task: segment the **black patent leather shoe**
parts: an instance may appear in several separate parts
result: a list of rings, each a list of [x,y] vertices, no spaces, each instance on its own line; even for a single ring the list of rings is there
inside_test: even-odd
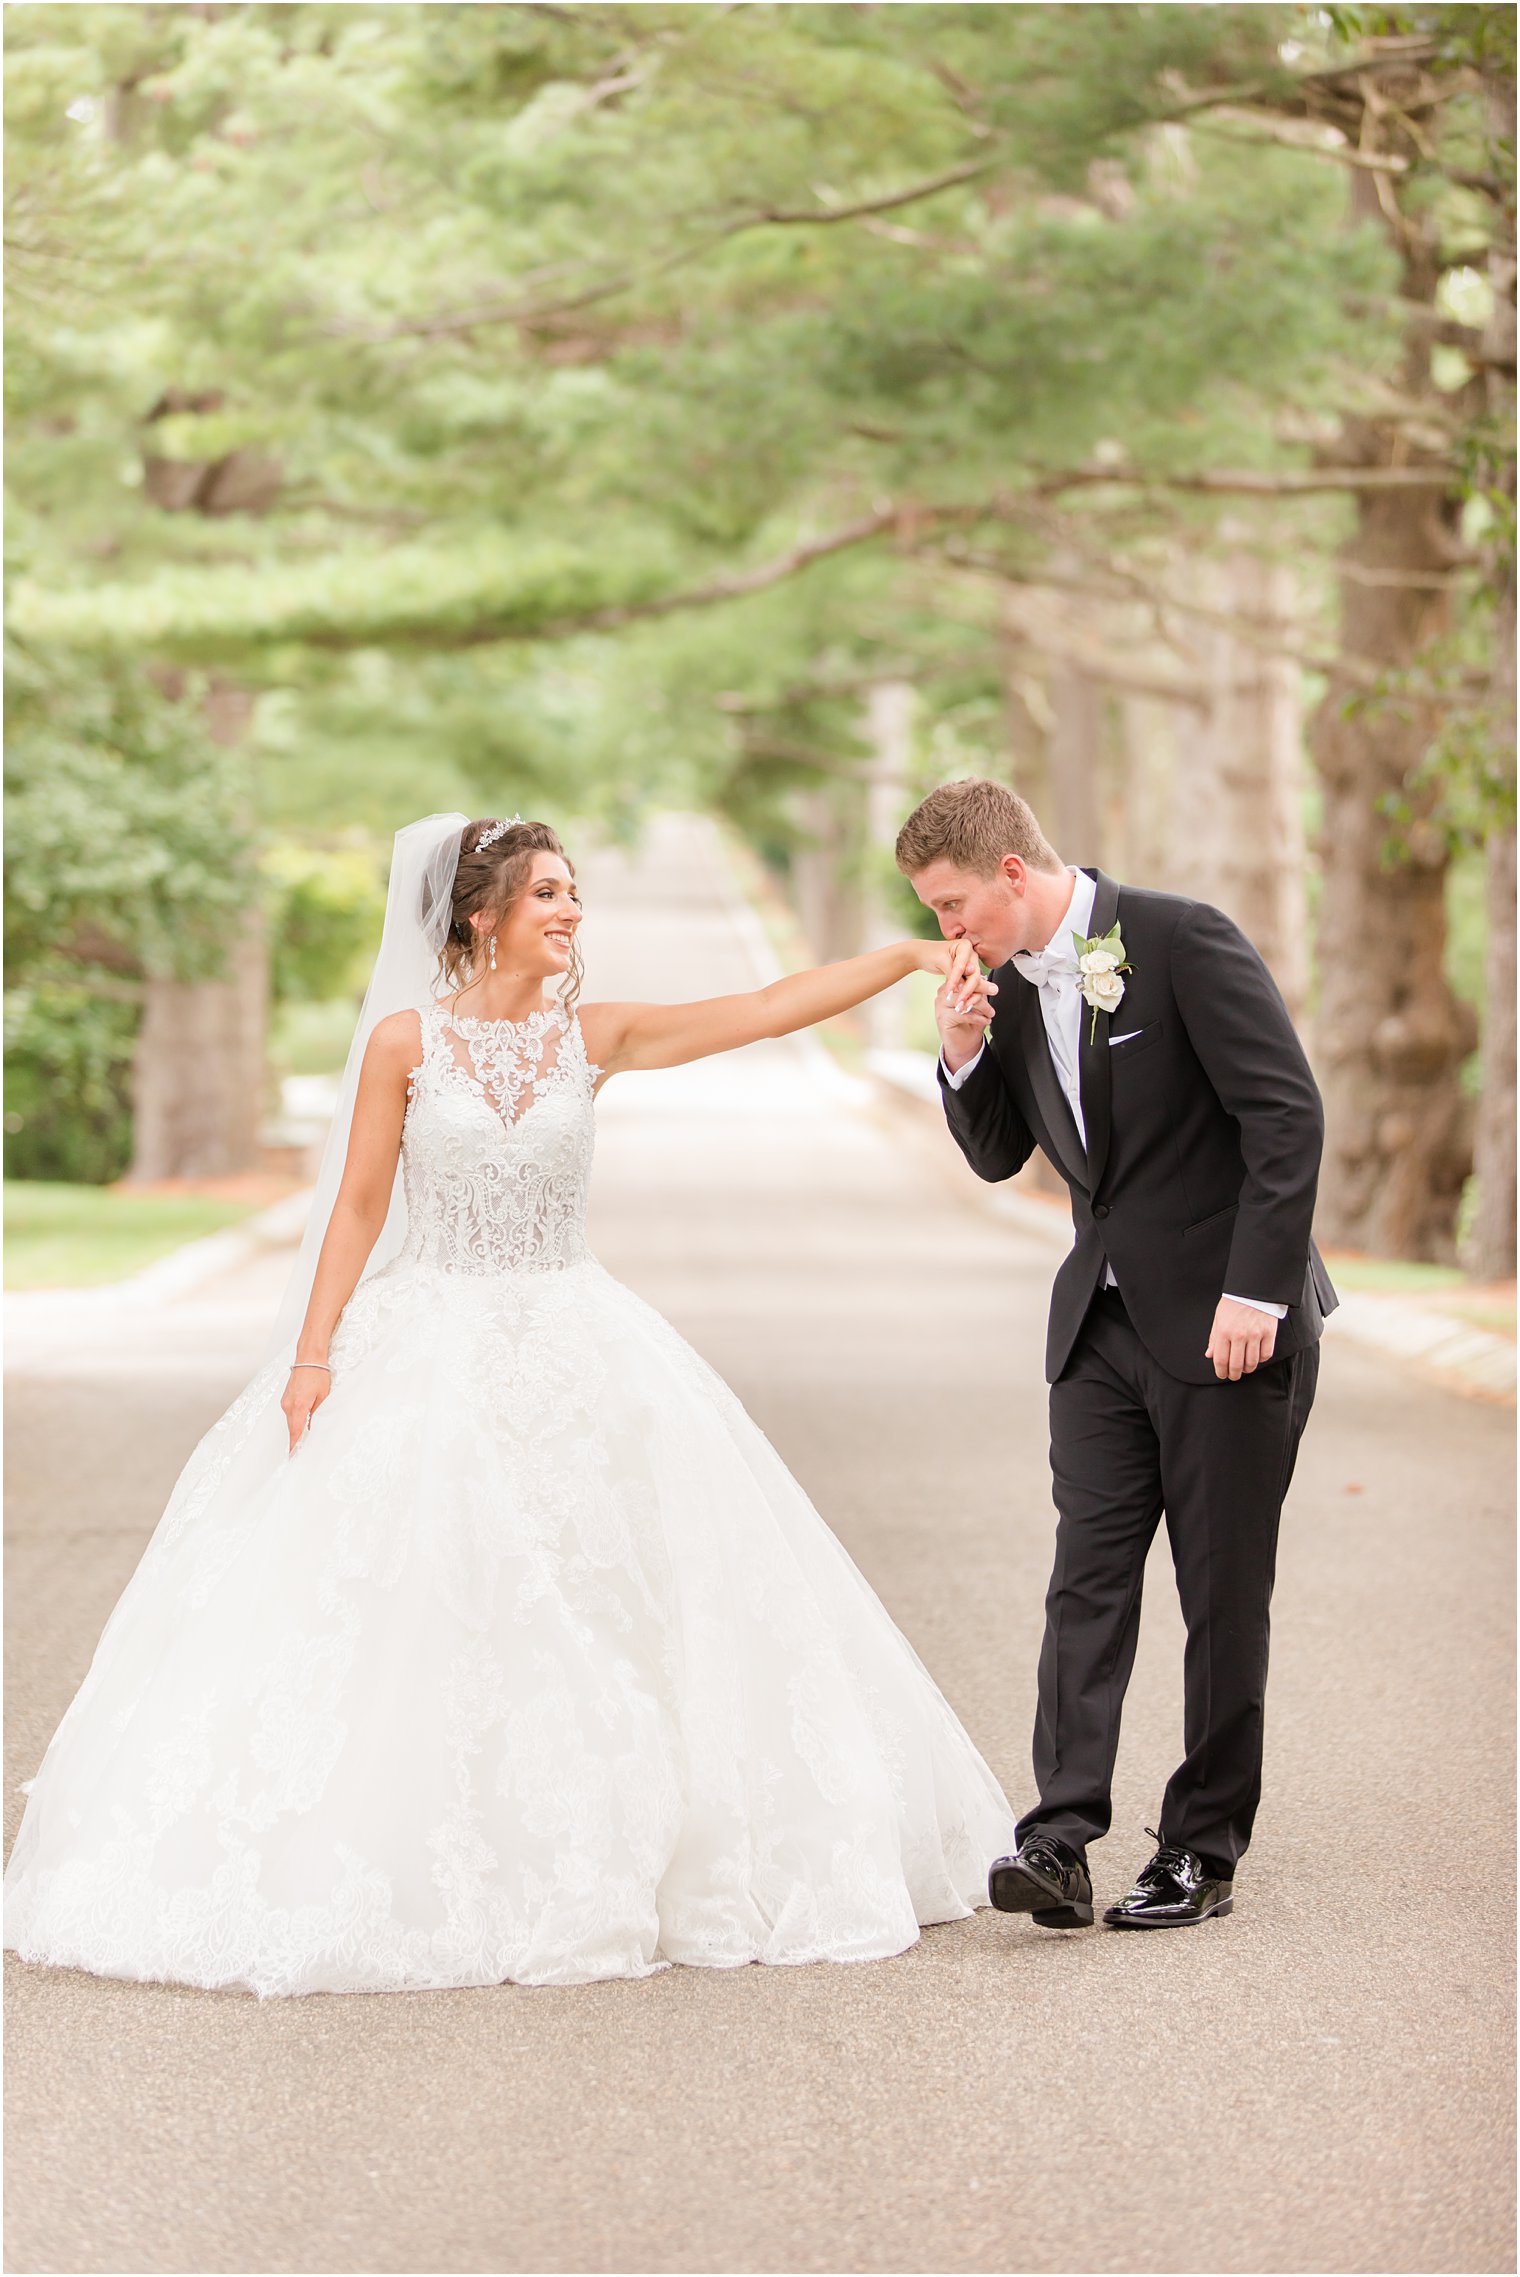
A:
[[[1233,1906],[1233,1881],[1214,1876],[1195,1853],[1164,1843],[1158,1833],[1147,1829],[1159,1846],[1129,1894],[1103,1912],[1104,1924],[1119,1929],[1147,1929],[1186,1926],[1230,1914]]]
[[[1052,1836],[1035,1833],[1013,1855],[996,1860],[989,1869],[988,1892],[990,1904],[1007,1913],[1028,1913],[1037,1925],[1049,1928],[1076,1928],[1093,1925],[1092,1886],[1085,1863],[1067,1844]]]

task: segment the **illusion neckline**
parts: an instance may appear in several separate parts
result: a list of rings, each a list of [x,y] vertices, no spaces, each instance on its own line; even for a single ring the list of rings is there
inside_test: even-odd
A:
[[[513,1020],[504,1017],[494,1019],[477,1015],[459,1015],[448,1002],[436,1001],[436,1009],[458,1025],[478,1028],[527,1027],[536,1022],[557,1019],[562,1020],[568,1029],[570,1017],[561,1006],[543,1007],[519,1020]]]

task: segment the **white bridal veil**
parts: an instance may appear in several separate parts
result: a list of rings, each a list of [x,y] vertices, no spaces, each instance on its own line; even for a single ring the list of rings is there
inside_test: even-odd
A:
[[[470,819],[462,813],[435,813],[405,826],[395,834],[381,942],[350,1047],[332,1125],[322,1155],[306,1229],[259,1365],[262,1370],[293,1347],[303,1322],[318,1259],[345,1164],[359,1074],[369,1036],[379,1021],[395,1011],[424,1005],[440,993],[440,954],[446,940],[462,834]],[[407,1215],[401,1169],[398,1165],[388,1216],[359,1278],[364,1279],[395,1257],[406,1239]]]

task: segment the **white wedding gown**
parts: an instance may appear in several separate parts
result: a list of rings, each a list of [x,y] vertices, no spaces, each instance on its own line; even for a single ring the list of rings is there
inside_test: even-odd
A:
[[[332,1390],[293,1456],[280,1404],[288,1354],[256,1377],[193,1451],[36,1776],[6,1875],[5,1944],[34,1962],[267,1995],[637,1978],[666,1965],[865,1961],[904,1951],[924,1924],[963,1917],[984,1902],[988,1862],[1013,1846],[1013,1817],[1000,1788],[910,1646],[735,1396],[668,1324],[595,1262],[584,1241],[595,1080],[576,1021],[551,1011],[521,1023],[473,1021],[428,1005],[401,1141],[409,1230],[402,1254],[358,1284],[331,1343]]]

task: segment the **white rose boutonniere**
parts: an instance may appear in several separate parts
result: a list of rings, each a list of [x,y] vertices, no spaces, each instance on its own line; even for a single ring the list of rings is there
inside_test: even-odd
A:
[[[1125,982],[1120,975],[1132,969],[1127,961],[1119,930],[1117,926],[1106,935],[1088,938],[1072,933],[1077,955],[1080,991],[1093,1012],[1089,1041],[1095,1040],[1098,1011],[1113,1014],[1125,995]]]

